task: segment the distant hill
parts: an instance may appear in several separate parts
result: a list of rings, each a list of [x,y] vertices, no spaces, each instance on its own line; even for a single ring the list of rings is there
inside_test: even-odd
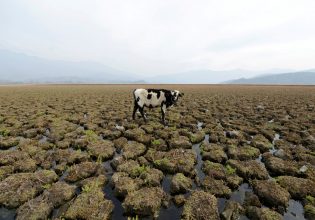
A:
[[[298,72],[294,72],[288,69],[274,69],[263,71],[250,71],[239,69],[218,71],[210,70],[196,70],[169,74],[161,73],[160,75],[152,77],[150,76],[145,77],[132,73],[121,71],[96,62],[91,62],[83,61],[79,62],[55,60],[51,60],[42,58],[0,49],[0,84],[29,83],[56,83],[60,84],[67,83],[89,83],[93,84],[100,83],[134,83],[143,84],[147,83],[164,84],[216,84],[220,83],[243,84],[315,84],[315,69]],[[236,79],[241,76],[246,78]],[[235,80],[229,80],[234,78]]]
[[[251,77],[256,76],[260,74],[267,73],[271,74],[276,73],[280,73],[284,71],[291,71],[287,69],[272,69],[265,71],[251,71],[239,69],[226,70],[218,71],[214,70],[210,70],[204,69],[206,70],[198,70],[169,74],[165,75],[165,74],[153,77],[149,77],[145,78],[145,81],[151,83],[163,83],[170,84],[174,83],[197,84],[215,84],[223,82],[240,76]]]
[[[297,85],[315,85],[315,70],[306,70],[308,71],[294,72],[290,73],[272,74],[263,75],[251,78],[241,78],[234,80],[226,81],[222,83],[227,84],[276,84]]]
[[[239,71],[223,71],[201,70],[194,70],[196,71],[191,71],[162,75],[146,78],[145,80],[151,83],[164,83],[168,84],[175,83],[183,83],[187,84],[202,83],[217,83],[224,80],[231,79],[234,75],[234,77],[239,76]]]
[[[135,83],[139,82],[144,83],[144,81],[141,81],[141,77],[139,77],[134,74],[125,72],[94,62],[74,62],[68,61],[50,60],[4,50],[0,50],[0,83],[4,84],[7,83]]]

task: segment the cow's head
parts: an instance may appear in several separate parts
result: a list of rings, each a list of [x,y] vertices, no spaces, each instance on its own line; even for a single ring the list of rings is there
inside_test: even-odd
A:
[[[172,98],[172,105],[176,105],[175,106],[177,105],[177,100],[178,102],[179,97],[181,97],[185,94],[180,92],[181,91],[176,90],[172,90],[171,92]]]

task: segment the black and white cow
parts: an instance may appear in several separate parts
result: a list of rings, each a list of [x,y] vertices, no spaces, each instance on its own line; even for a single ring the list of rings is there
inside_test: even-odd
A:
[[[165,117],[166,109],[169,107],[176,105],[177,102],[179,98],[184,94],[177,90],[154,89],[136,89],[133,91],[134,99],[135,103],[134,101],[133,119],[135,119],[135,115],[137,110],[139,110],[139,111],[146,122],[146,116],[144,112],[144,107],[152,108],[159,107],[161,108],[162,117],[162,121],[165,125]]]

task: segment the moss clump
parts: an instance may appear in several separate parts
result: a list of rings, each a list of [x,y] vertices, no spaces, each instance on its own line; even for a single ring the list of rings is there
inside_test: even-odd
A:
[[[169,127],[170,130],[175,131],[177,130],[176,126],[171,126],[173,127]]]
[[[219,163],[224,163],[228,158],[224,150],[223,146],[216,144],[211,144],[203,142],[201,145],[201,151],[202,159],[204,160],[208,160]]]
[[[207,160],[208,161],[205,161],[203,166],[204,168],[205,173],[207,171],[223,171],[223,165],[222,165],[219,163],[212,162]]]
[[[10,174],[14,172],[14,166],[9,165],[7,166],[1,166],[0,169],[0,181],[4,179]]]
[[[245,155],[243,156],[245,157],[247,156],[249,158],[253,158],[258,157],[260,153],[259,149],[249,146],[244,146],[242,149]]]
[[[192,145],[188,137],[184,136],[174,136],[169,142],[170,148],[180,148],[191,149]]]
[[[163,202],[167,200],[167,196],[163,189],[159,187],[145,187],[133,192],[129,193],[126,197],[122,205],[126,214],[137,215],[145,216],[152,215],[155,219],[157,216],[160,208]]]
[[[126,159],[135,159],[144,154],[146,150],[146,146],[143,144],[135,141],[131,141],[129,142],[123,146],[123,151],[122,156]]]
[[[40,196],[33,199],[32,199],[27,202],[23,205],[21,206],[17,209],[17,213],[16,220],[33,219],[48,219],[49,214],[52,212],[53,208],[53,204],[47,200],[44,196]]]
[[[148,171],[150,168],[144,165],[140,166],[137,166],[133,168],[130,175],[134,177],[137,177]]]
[[[206,175],[210,176],[216,179],[225,179],[226,175],[226,173],[223,165],[219,163],[209,162],[211,161],[205,161],[203,165],[202,169]]]
[[[192,135],[190,138],[190,140],[192,143],[196,143],[197,139],[196,137]]]
[[[315,207],[309,204],[308,204],[306,205],[305,205],[304,209],[305,213],[305,217],[307,217],[309,219],[314,219],[315,217]]]
[[[85,193],[91,192],[92,190],[92,189],[91,185],[84,185],[82,188],[82,192]]]
[[[235,174],[236,170],[236,169],[231,167],[230,165],[226,165],[226,167],[225,165],[226,171],[228,175],[232,175]]]
[[[194,133],[190,135],[190,141],[193,143],[198,143],[202,141],[202,139],[203,141],[205,137],[205,133],[203,131],[199,131],[196,133]]]
[[[6,137],[2,138],[1,136],[0,141],[0,149],[7,149],[11,147],[13,147],[18,145],[20,141],[18,138],[14,137]]]
[[[211,176],[206,176],[202,183],[202,187],[205,191],[209,192],[214,195],[218,197],[222,197],[229,198],[230,194],[232,193],[231,189],[227,186],[226,185],[225,181],[212,178]]]
[[[252,181],[251,182],[251,186],[252,186],[255,193],[264,202],[272,207],[278,208],[279,207],[287,207],[289,203],[290,195],[288,191],[280,186],[279,184],[274,181],[266,180],[254,180]]]
[[[47,183],[49,184],[46,184],[42,185],[43,190],[44,189],[48,189],[51,188],[51,184]]]
[[[104,198],[104,194],[101,188],[97,187],[94,189],[89,191],[85,191],[80,194],[74,201],[66,212],[65,214],[65,218],[68,219],[110,219],[110,216],[114,208],[114,206],[112,202],[111,201]]]
[[[155,165],[160,166],[162,167],[167,166],[170,164],[170,160],[167,158],[161,158],[163,159],[155,160],[154,163]]]
[[[98,138],[97,134],[92,130],[86,130],[85,133],[86,137],[87,135],[87,140],[90,142],[96,142]]]
[[[128,194],[139,189],[143,183],[143,181],[139,178],[131,178],[127,173],[121,172],[117,172],[113,174],[111,182],[114,184],[114,191],[116,196],[120,198],[124,198]]]
[[[101,188],[102,187],[107,183],[108,179],[103,175],[100,175],[96,177],[95,176],[88,178],[85,179],[81,181],[79,185],[82,186],[82,191],[85,186],[86,191],[90,191],[89,189]]]
[[[266,139],[263,135],[259,134],[255,136],[254,136],[252,140],[252,142],[253,146],[258,148],[261,152],[266,152],[270,149],[272,148],[272,144],[267,138]]]
[[[280,220],[284,218],[279,214],[279,213],[268,208],[260,208],[253,206],[248,206],[246,210],[246,215],[251,219],[256,219],[273,220]]]
[[[182,149],[170,149],[172,150],[166,152],[162,151],[149,150],[145,156],[144,156],[148,161],[153,163],[155,167],[159,169],[168,173],[172,173],[173,174],[179,172],[183,173],[186,175],[191,175],[192,172],[194,168],[194,166],[196,162],[196,154],[190,149],[186,149],[180,148]]]
[[[112,158],[115,152],[114,144],[111,141],[107,140],[98,140],[93,143],[88,144],[87,149],[89,154],[94,158],[97,158],[101,163],[104,159],[105,160]]]
[[[220,219],[218,211],[217,200],[215,196],[210,193],[202,191],[194,191],[184,204],[182,215],[182,219],[186,220],[195,219],[207,219],[218,220]]]
[[[144,138],[142,137],[146,135],[146,133],[143,129],[139,128],[133,128],[135,129],[130,129],[126,130],[126,133],[125,131],[124,136],[128,139],[132,140],[136,140],[140,138]]]
[[[228,147],[228,151],[227,152],[229,156],[231,159],[248,160],[253,159],[259,156],[260,152],[258,148],[252,147],[248,145],[237,147],[239,146],[232,145]]]
[[[188,178],[186,177],[184,177],[186,176],[181,173],[179,173],[175,176],[178,178],[176,179],[180,181],[184,181]]]
[[[123,172],[127,173],[132,177],[134,178],[138,176],[133,176],[137,174],[137,167],[140,167],[139,163],[136,161],[132,160],[128,160],[126,161],[125,161],[121,163],[117,166],[117,171],[119,172]]]
[[[46,176],[44,177],[48,179],[53,178],[54,179],[56,175],[54,171],[50,170],[42,170],[38,172],[40,174]]]
[[[85,193],[89,193],[95,191],[97,191],[97,189],[101,188],[102,185],[104,185],[104,181],[103,178],[97,179],[99,178],[94,178],[92,177],[90,181],[86,183],[82,186],[82,192]]]
[[[175,194],[180,193],[185,193],[188,189],[192,187],[192,180],[181,173],[177,173],[177,174],[173,176],[171,183],[171,193]]]
[[[161,144],[160,140],[156,140],[156,139],[152,141],[151,144],[154,145],[160,145]]]
[[[100,154],[97,158],[96,164],[97,163],[98,164],[102,164],[103,162],[103,158]]]
[[[8,177],[0,182],[0,204],[10,208],[15,208],[21,205],[34,197],[39,194],[44,190],[43,185],[49,184],[57,180],[58,176],[54,171],[45,170],[41,170],[34,173],[19,173],[13,174]]]
[[[292,197],[292,198],[297,199],[302,199],[307,197],[305,196],[310,196],[314,197],[315,196],[315,192],[314,190],[315,186],[315,182],[309,179],[300,178],[291,176],[281,176],[277,178],[277,182],[284,188],[288,190]],[[309,197],[307,198],[312,198],[310,197]]]
[[[84,162],[79,164],[73,165],[71,168],[70,166],[68,174],[65,178],[66,181],[71,182],[75,182],[82,179],[92,176],[97,170],[98,166],[99,167],[97,163],[91,162]]]
[[[1,169],[0,172],[0,180],[2,176],[6,174],[5,170]]]
[[[144,184],[147,186],[159,186],[161,181],[162,181],[164,174],[163,176],[163,172],[157,169],[148,167],[147,168],[144,172],[140,174],[139,178],[143,180]]]
[[[9,130],[4,128],[5,129],[0,129],[0,135],[2,135],[4,137],[8,136],[10,133],[10,131]]]
[[[305,216],[307,219],[315,219],[315,198],[313,196],[307,195],[305,198],[305,202],[304,206]]]
[[[204,166],[210,169],[210,168],[213,169],[217,169],[215,170],[220,169],[221,169],[221,164],[208,161],[205,161]]]
[[[311,204],[315,205],[315,198],[309,195],[307,195],[306,198],[307,202],[311,203]]]
[[[57,208],[73,198],[75,194],[75,190],[76,186],[69,185],[61,181],[53,184],[40,195],[34,198],[29,200],[17,209],[17,213],[16,220],[33,219],[48,219],[53,209]]]
[[[251,179],[268,179],[268,173],[265,167],[263,166],[258,162],[254,160],[245,161],[231,160],[231,159],[227,161],[227,164],[231,166],[232,168],[236,169],[236,173],[240,176],[248,180]]]
[[[138,215],[134,216],[136,217],[131,216],[133,217],[128,216],[127,219],[128,220],[138,220]]]
[[[294,161],[284,160],[280,158],[273,156],[271,155],[273,154],[264,154],[263,157],[264,162],[266,167],[270,172],[273,175],[290,175],[294,176],[299,174],[299,167],[300,167],[297,162]]]

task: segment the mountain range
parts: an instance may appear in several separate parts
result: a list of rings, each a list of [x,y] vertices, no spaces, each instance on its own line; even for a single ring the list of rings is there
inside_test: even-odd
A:
[[[288,73],[274,74],[270,74],[248,78],[241,78],[224,82],[224,84],[273,84],[298,85],[315,85],[315,70],[307,70],[305,71],[294,72]]]
[[[239,69],[222,71],[206,70],[198,70],[168,74],[161,74],[157,76],[143,76],[139,74],[122,71],[96,62],[89,62],[85,61],[77,62],[72,61],[52,60],[42,58],[0,49],[0,84],[21,83],[112,83],[148,83],[159,84],[163,83],[168,84],[176,83],[193,84],[219,84],[217,83],[231,84],[315,84],[315,70],[295,71],[288,69],[273,69],[265,71],[251,71]],[[243,79],[238,77],[243,75]]]
[[[4,50],[0,50],[0,82],[10,83],[136,83],[140,77],[133,74],[115,69],[96,62],[79,62],[55,60],[50,60]]]
[[[154,77],[146,78],[145,81],[153,83],[164,83],[169,84],[173,83],[196,84],[216,84],[224,82],[233,79],[237,78],[241,76],[251,77],[266,73],[273,74],[281,73],[284,71],[291,71],[284,69],[276,69],[268,70],[263,72],[259,71],[251,71],[239,69],[235,69],[231,70],[225,70],[221,71],[209,70],[197,70],[177,73],[173,74],[161,75]]]

